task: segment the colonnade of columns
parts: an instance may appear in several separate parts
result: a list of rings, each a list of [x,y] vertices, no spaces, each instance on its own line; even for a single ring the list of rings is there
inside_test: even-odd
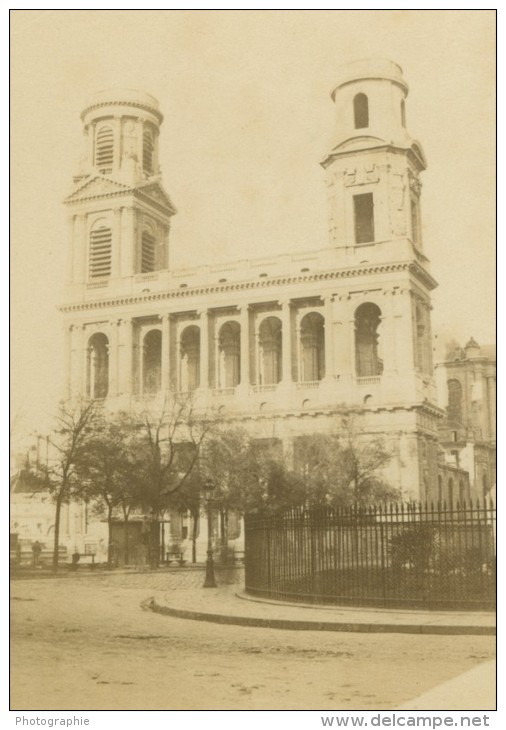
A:
[[[70,325],[66,343],[70,391],[86,393],[94,398],[90,372],[97,362],[107,361],[107,395],[153,393],[154,382],[156,391],[208,389],[225,390],[257,388],[273,389],[294,383],[332,381],[336,378],[378,377],[384,373],[408,372],[415,369],[414,339],[411,314],[400,297],[380,301],[382,308],[373,303],[359,303],[346,296],[335,297],[327,296],[314,306],[300,306],[286,298],[275,307],[244,304],[234,308],[196,310],[192,313],[167,312],[152,318],[119,317],[106,323]],[[146,358],[145,337],[154,330],[161,334],[151,343],[150,362]],[[150,390],[146,388],[147,368],[156,367],[157,372],[150,382]],[[106,352],[99,352],[102,345],[92,340],[98,333],[105,337]],[[360,357],[373,363],[361,371]]]

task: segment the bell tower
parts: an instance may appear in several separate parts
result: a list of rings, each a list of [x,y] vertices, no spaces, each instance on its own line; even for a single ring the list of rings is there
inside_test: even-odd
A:
[[[428,262],[422,251],[422,240],[420,220],[420,174],[427,166],[420,143],[410,137],[406,124],[406,102],[408,88],[398,64],[382,59],[349,63],[338,73],[338,81],[331,94],[335,107],[336,124],[331,151],[321,163],[325,169],[329,198],[329,227],[330,245],[338,249],[347,263],[354,263],[356,258],[378,261],[398,260],[413,257],[425,266]]]
[[[171,217],[176,211],[161,184],[159,161],[159,133],[163,118],[157,100],[144,92],[124,89],[100,92],[91,99],[81,115],[83,125],[85,148],[79,172],[74,176],[74,190],[65,202],[69,211],[70,234],[68,268],[68,285],[72,294],[84,293],[87,289],[106,288],[111,294],[128,293],[137,277],[169,268],[168,243]]]

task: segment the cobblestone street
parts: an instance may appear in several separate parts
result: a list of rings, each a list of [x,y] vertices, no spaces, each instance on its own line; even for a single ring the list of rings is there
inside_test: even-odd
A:
[[[142,609],[140,603],[155,593],[175,591],[202,591],[203,572],[183,570],[140,574],[80,574],[55,578],[15,579],[11,585],[11,707],[16,710],[171,709],[320,709],[324,710],[393,709],[446,680],[494,657],[495,637],[482,636],[426,636],[402,634],[349,634],[216,625],[158,615]],[[231,590],[224,585],[217,590]]]

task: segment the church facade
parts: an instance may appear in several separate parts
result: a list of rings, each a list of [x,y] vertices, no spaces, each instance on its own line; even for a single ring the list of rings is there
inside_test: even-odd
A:
[[[407,85],[397,64],[385,60],[358,62],[341,69],[332,97],[336,122],[333,145],[321,163],[328,197],[329,240],[316,250],[176,270],[171,265],[170,226],[176,209],[162,185],[158,165],[158,143],[163,117],[156,100],[148,94],[129,90],[96,94],[82,114],[87,155],[66,203],[69,220],[67,291],[63,307],[68,394],[83,394],[121,408],[133,400],[160,399],[170,393],[192,393],[198,408],[217,415],[230,425],[247,429],[255,439],[279,439],[288,459],[297,435],[336,432],[343,409],[359,413],[362,433],[383,436],[394,454],[384,476],[408,498],[437,499],[437,432],[442,412],[437,405],[431,347],[431,292],[436,285],[423,249],[421,217],[421,179],[426,163],[421,145],[409,135],[406,124]]]

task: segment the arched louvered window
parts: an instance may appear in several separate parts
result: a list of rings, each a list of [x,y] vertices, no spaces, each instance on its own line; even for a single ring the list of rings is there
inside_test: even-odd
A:
[[[153,137],[150,131],[146,130],[143,134],[143,169],[146,173],[151,174],[153,173],[153,158],[154,144]]]
[[[95,224],[90,233],[89,268],[89,277],[94,278],[110,276],[111,272],[112,246],[112,229],[104,222]]]
[[[95,149],[95,165],[102,174],[107,174],[112,172],[113,164],[114,137],[112,127],[104,126],[99,128],[96,134]]]
[[[365,128],[369,127],[369,117],[368,98],[364,93],[360,93],[355,96],[353,101],[354,111],[354,125],[356,129]]]
[[[141,273],[147,273],[155,271],[155,262],[156,254],[155,250],[156,242],[155,237],[151,231],[147,229],[145,229],[142,234],[141,243]]]

